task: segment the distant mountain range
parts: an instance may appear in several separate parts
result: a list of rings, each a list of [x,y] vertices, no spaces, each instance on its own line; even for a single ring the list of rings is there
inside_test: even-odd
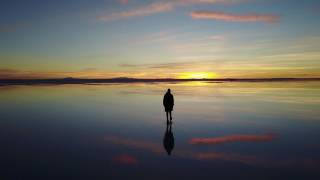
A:
[[[0,79],[0,85],[22,85],[45,84],[82,84],[105,83],[135,83],[142,82],[146,83],[169,82],[275,82],[298,81],[320,81],[320,78],[256,78],[242,79],[244,78],[238,79],[234,78],[216,79],[172,79],[168,78],[162,79],[142,79],[122,77],[117,78],[105,79],[86,79],[67,77],[69,78],[55,79]]]

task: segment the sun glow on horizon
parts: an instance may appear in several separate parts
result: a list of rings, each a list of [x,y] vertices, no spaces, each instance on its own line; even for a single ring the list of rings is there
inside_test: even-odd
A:
[[[219,76],[215,73],[211,72],[185,72],[183,73],[179,76],[177,77],[180,79],[209,79],[216,78]]]

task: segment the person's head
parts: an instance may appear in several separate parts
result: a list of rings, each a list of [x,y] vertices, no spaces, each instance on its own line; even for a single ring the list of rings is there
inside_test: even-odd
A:
[[[168,89],[167,92],[170,93],[171,93],[171,89]]]

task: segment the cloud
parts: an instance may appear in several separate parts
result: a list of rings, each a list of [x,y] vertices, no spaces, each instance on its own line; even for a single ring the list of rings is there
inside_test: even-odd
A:
[[[164,63],[124,64],[119,64],[119,67],[128,70],[137,70],[145,73],[146,77],[152,77],[159,78],[159,75],[169,75],[166,77],[179,77],[181,73],[190,72],[213,72],[219,75],[219,78],[278,78],[282,77],[299,78],[315,78],[320,76],[319,68],[319,63],[317,60],[318,55],[307,53],[294,56],[284,56],[268,57],[260,55],[255,57],[255,61],[251,59],[245,59],[241,58],[236,60],[231,57],[207,56],[182,57],[176,60],[174,59],[170,62]],[[178,62],[172,62],[173,61],[180,61]]]
[[[130,155],[124,154],[122,155],[116,156],[113,158],[114,162],[121,164],[128,165],[134,165],[138,163],[138,161],[136,157]]]
[[[213,35],[215,36],[210,36],[209,39],[211,40],[222,41],[226,39],[226,37],[222,35]]]
[[[180,63],[169,63],[151,64],[122,64],[118,65],[121,67],[128,68],[133,68],[150,69],[181,69],[188,68],[195,64],[196,63],[182,62]]]
[[[98,17],[98,20],[103,21],[109,21],[121,19],[126,19],[132,17],[136,17],[145,16],[153,14],[165,12],[174,9],[175,4],[170,2],[162,3],[156,2],[146,6],[140,7],[139,8],[126,11],[112,13],[104,15]]]
[[[24,22],[25,23],[18,23],[8,24],[4,24],[0,25],[0,32],[8,32],[6,33],[12,32],[19,31],[17,30],[22,29],[26,27],[27,26],[29,26],[29,24]]]
[[[98,21],[111,21],[115,20],[124,19],[135,17],[139,17],[146,16],[154,14],[167,12],[176,9],[177,7],[186,6],[194,4],[209,4],[224,3],[228,4],[233,3],[244,1],[245,0],[173,0],[171,1],[161,1],[155,2],[136,8],[118,12],[110,13],[105,14],[97,17]],[[126,1],[120,0],[124,4],[128,2]]]
[[[126,19],[134,17],[141,17],[171,11],[179,7],[192,5],[197,4],[218,4],[216,3],[225,4],[230,4],[239,3],[247,0],[173,0],[171,1],[158,1],[132,9],[116,12],[104,14],[97,17],[97,21],[111,21],[115,20]],[[221,12],[209,11],[195,11],[190,14],[192,18],[197,19],[208,19],[228,21],[237,22],[256,22],[258,21],[270,23],[276,22],[279,20],[279,16],[270,14],[262,14],[254,13],[241,15],[237,14]],[[128,0],[119,0],[120,3],[124,4],[128,4]]]
[[[24,79],[28,79],[44,77],[52,77],[52,75],[57,75],[57,77],[59,73],[49,72],[38,72],[25,70],[7,69],[0,69],[0,79],[17,79],[21,78]]]
[[[256,13],[246,14],[238,14],[222,12],[210,11],[195,11],[190,14],[190,16],[194,19],[203,19],[216,20],[234,22],[260,22],[273,23],[279,21],[280,17],[278,15],[268,14],[260,14]]]
[[[138,72],[132,71],[123,72],[117,71],[109,71],[101,70],[94,68],[88,68],[77,71],[44,71],[30,70],[8,69],[0,69],[0,79],[36,79],[57,78],[63,78],[67,77],[82,78],[112,78],[128,76],[128,75],[133,74],[138,77],[140,75]]]
[[[17,27],[13,25],[0,25],[0,32],[13,32],[17,30]]]
[[[122,4],[128,4],[129,0],[117,0]]]
[[[267,134],[263,135],[232,135],[221,137],[202,138],[192,138],[189,143],[195,145],[204,144],[211,145],[228,143],[237,142],[264,142],[271,141],[275,139],[275,135],[271,134]]]

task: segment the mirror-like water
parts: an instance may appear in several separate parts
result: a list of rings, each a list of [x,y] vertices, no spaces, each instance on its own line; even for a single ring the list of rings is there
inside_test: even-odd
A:
[[[128,84],[84,85],[0,86],[0,142],[1,146],[0,161],[2,171],[0,175],[1,179],[30,179],[34,178],[47,179],[168,179],[290,179],[308,179],[320,177],[320,82],[275,83],[232,83]],[[172,125],[167,125],[165,113],[162,104],[162,99],[167,88],[171,88],[175,99]]]

